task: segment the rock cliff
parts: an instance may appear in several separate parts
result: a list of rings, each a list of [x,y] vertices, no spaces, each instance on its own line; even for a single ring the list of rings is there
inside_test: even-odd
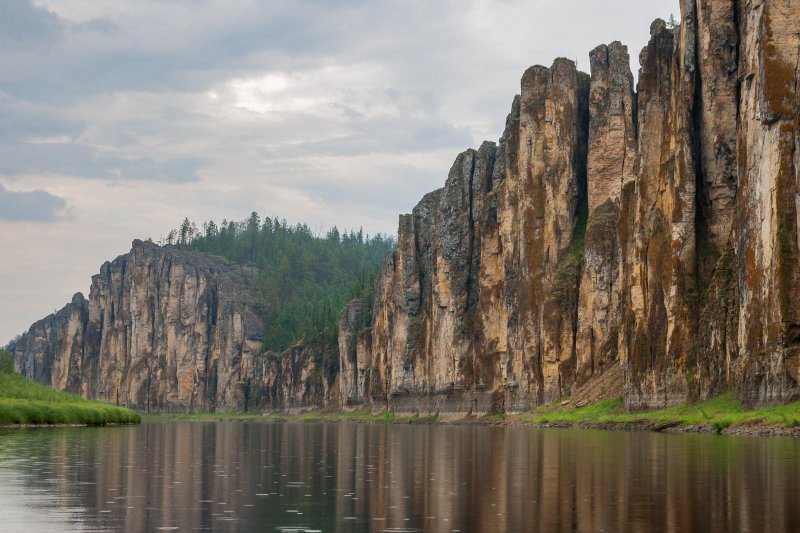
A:
[[[443,187],[424,196],[410,214],[400,215],[397,248],[386,260],[369,299],[352,301],[340,315],[338,355],[323,347],[301,343],[281,354],[260,352],[264,326],[253,309],[253,288],[246,272],[218,259],[135,241],[132,252],[104,265],[93,281],[88,301],[79,294],[62,310],[37,323],[12,348],[19,371],[56,387],[146,410],[266,409],[339,403],[343,407],[365,405],[408,412],[468,414],[524,410],[533,405],[571,398],[575,403],[622,395],[629,409],[665,406],[734,389],[747,406],[800,399],[800,22],[798,0],[681,0],[681,25],[672,29],[659,19],[651,25],[649,42],[640,53],[636,90],[627,47],[616,41],[590,51],[590,74],[583,74],[569,59],[557,58],[551,67],[531,66],[524,74],[501,138],[457,155]]]
[[[254,285],[249,272],[220,258],[136,240],[130,252],[102,265],[99,274],[93,276],[88,300],[78,293],[66,307],[31,326],[10,348],[18,372],[56,388],[144,411],[256,410],[325,404],[336,393],[329,368],[327,373],[322,362],[336,358],[321,353],[322,347],[303,344],[288,349],[285,353],[261,352],[264,326],[254,309]]]
[[[519,409],[572,396],[587,399],[622,394],[629,408],[659,407],[735,389],[747,406],[800,398],[800,94],[800,6],[794,1],[681,0],[682,23],[674,30],[659,19],[652,24],[650,41],[639,56],[639,76],[635,92],[627,48],[617,41],[590,52],[591,76],[578,72],[571,61],[558,58],[550,68],[535,66],[526,71],[499,144],[487,143],[458,155],[443,188],[424,197],[411,214],[399,217],[398,246],[376,282],[371,325],[360,330],[352,328],[361,303],[351,302],[341,338],[343,402],[387,404],[398,411],[473,413]]]

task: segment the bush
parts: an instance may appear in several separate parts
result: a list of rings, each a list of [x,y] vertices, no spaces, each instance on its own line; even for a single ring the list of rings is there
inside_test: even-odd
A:
[[[0,347],[0,373],[5,374],[9,374],[14,372],[14,367],[13,356],[4,349]]]
[[[713,421],[713,425],[717,433],[720,433],[726,428],[734,423],[733,419],[729,417],[724,417]]]

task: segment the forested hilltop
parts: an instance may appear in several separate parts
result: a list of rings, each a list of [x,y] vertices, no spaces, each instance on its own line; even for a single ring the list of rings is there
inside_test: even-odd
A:
[[[338,402],[339,344],[337,337],[341,309],[353,298],[370,293],[375,275],[394,245],[394,238],[382,235],[368,236],[362,230],[341,232],[336,227],[317,235],[305,224],[290,225],[286,220],[253,214],[244,221],[205,222],[199,227],[187,219],[158,244],[149,239],[132,241],[131,251],[103,264],[91,282],[88,298],[78,292],[67,306],[37,322],[9,346],[17,370],[25,376],[59,389],[148,412],[281,409]]]
[[[289,224],[286,219],[263,217],[254,211],[250,217],[239,222],[224,220],[218,225],[212,220],[198,225],[186,218],[179,227],[168,234],[163,243],[181,248],[220,256],[241,265],[256,268],[255,306],[265,325],[264,350],[280,351],[302,340],[334,346],[338,333],[338,321],[341,310],[349,300],[369,294],[385,255],[395,247],[395,237],[381,234],[365,235],[363,229],[340,232],[335,226],[323,234],[315,235],[307,224]]]

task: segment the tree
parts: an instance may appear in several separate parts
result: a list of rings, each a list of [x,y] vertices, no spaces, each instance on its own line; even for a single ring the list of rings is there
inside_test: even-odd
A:
[[[326,237],[326,239],[334,243],[338,244],[340,241],[340,234],[338,229],[335,225],[327,232]]]
[[[680,26],[680,21],[675,18],[674,14],[670,14],[669,18],[666,24],[667,28],[670,29],[674,29]]]
[[[266,327],[264,349],[280,351],[301,340],[337,345],[338,313],[351,298],[366,297],[369,301],[374,279],[387,253],[393,249],[395,242],[393,237],[379,234],[371,237],[362,230],[345,232],[333,227],[323,235],[315,235],[307,224],[290,225],[285,219],[265,217],[261,219],[254,211],[247,219],[237,223],[226,220],[217,228],[213,221],[204,224],[202,234],[192,229],[195,225],[187,219],[168,237],[191,249],[223,256],[235,263],[254,266],[257,272],[254,286],[256,307]]]
[[[4,348],[0,348],[0,374],[9,374],[14,372],[14,363],[13,358],[10,353],[5,350]]]
[[[204,224],[205,230],[205,238],[210,239],[216,237],[218,233],[218,229],[214,221],[212,220],[207,223],[209,224]]]

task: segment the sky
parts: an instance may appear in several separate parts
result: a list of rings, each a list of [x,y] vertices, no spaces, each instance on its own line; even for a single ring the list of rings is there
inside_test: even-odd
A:
[[[68,302],[75,291],[87,294],[91,279],[102,263],[128,251],[134,238],[159,240],[186,217],[196,221],[246,218],[253,211],[307,224],[320,233],[331,227],[395,234],[399,214],[410,211],[423,194],[442,186],[455,155],[486,140],[498,140],[524,69],[563,56],[577,61],[579,69],[589,72],[588,52],[599,44],[620,40],[629,47],[634,75],[653,20],[678,14],[678,0],[419,0],[260,0],[32,0],[0,0],[0,345]]]

